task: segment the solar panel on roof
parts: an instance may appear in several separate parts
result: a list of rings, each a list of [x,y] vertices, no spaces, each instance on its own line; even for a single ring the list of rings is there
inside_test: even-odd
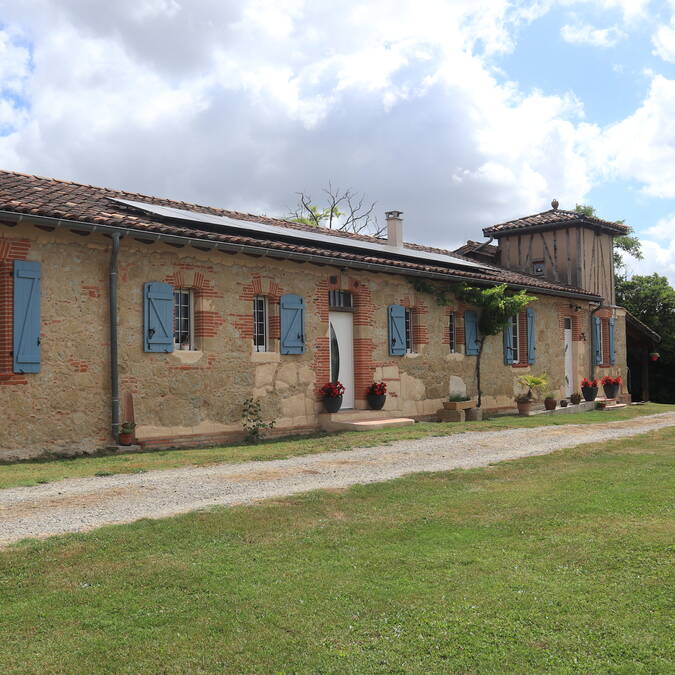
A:
[[[156,215],[173,219],[220,226],[256,234],[264,233],[276,237],[288,238],[300,241],[329,244],[345,249],[356,249],[373,253],[381,252],[386,254],[426,261],[430,263],[441,263],[470,268],[491,269],[490,267],[476,262],[464,260],[450,255],[407,248],[402,248],[351,238],[334,236],[320,232],[313,232],[236,219],[228,217],[127,200],[110,197],[111,200]]]

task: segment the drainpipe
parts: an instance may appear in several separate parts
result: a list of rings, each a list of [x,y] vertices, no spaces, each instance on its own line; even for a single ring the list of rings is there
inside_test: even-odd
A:
[[[120,233],[116,232],[112,234],[112,246],[109,271],[109,300],[110,322],[110,368],[111,390],[111,402],[112,406],[111,413],[111,430],[114,443],[117,444],[120,430],[120,406],[118,360],[117,301],[117,286],[118,278],[117,265],[120,242]]]
[[[600,298],[600,304],[595,309],[591,311],[590,316],[590,328],[591,344],[593,345],[592,341],[594,333],[593,319],[596,312],[605,307],[604,302],[604,298]],[[591,355],[591,380],[593,380],[595,376],[594,350],[592,346]]]

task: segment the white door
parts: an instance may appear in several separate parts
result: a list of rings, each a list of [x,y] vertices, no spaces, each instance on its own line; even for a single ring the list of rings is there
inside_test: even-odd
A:
[[[354,408],[354,366],[353,343],[353,315],[349,312],[329,312],[330,359],[331,382],[339,381],[345,386],[342,409]]]
[[[570,318],[564,318],[564,350],[565,364],[566,396],[568,397],[574,392],[574,373],[573,362],[572,339],[572,322]]]

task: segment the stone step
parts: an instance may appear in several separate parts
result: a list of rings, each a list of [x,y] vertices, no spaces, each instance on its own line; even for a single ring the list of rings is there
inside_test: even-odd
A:
[[[399,411],[386,410],[354,409],[349,409],[345,410],[341,410],[336,413],[327,413],[323,412],[318,415],[320,424],[327,421],[330,422],[334,421],[339,422],[354,422],[381,419],[388,419],[400,415]]]
[[[380,429],[408,426],[414,424],[415,420],[411,418],[384,417],[373,419],[365,419],[352,421],[344,420],[320,420],[321,427],[326,431],[368,431]],[[378,411],[369,411],[373,413]]]

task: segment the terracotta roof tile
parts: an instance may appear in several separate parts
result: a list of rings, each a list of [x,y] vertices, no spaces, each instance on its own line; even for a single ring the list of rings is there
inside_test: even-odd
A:
[[[617,235],[624,235],[628,233],[629,228],[625,225],[604,220],[572,211],[557,209],[551,209],[544,212],[483,228],[484,236],[500,236],[501,233],[532,228],[564,226],[574,222],[587,225]]]
[[[254,233],[236,234],[225,229],[221,232],[208,231],[208,227],[196,223],[168,221],[148,213],[135,211],[110,199],[122,199],[228,217],[233,219],[276,226],[301,231],[316,232],[316,228],[284,220],[128,192],[8,171],[0,171],[0,210],[130,229],[140,233],[160,233],[201,240],[270,248],[288,252],[303,253],[348,261],[356,261],[382,265],[402,270],[411,270],[450,275],[456,278],[489,283],[503,283],[553,293],[585,295],[592,299],[598,296],[584,290],[486,264],[479,268],[468,268],[431,260],[427,263],[402,257],[379,255],[351,249],[328,248],[317,242],[298,243],[272,238],[266,233],[257,238]],[[451,251],[407,242],[405,248],[449,255],[475,264],[476,261]],[[341,240],[355,239],[377,243],[383,243],[378,238],[332,230],[330,234],[335,237],[337,247]]]

